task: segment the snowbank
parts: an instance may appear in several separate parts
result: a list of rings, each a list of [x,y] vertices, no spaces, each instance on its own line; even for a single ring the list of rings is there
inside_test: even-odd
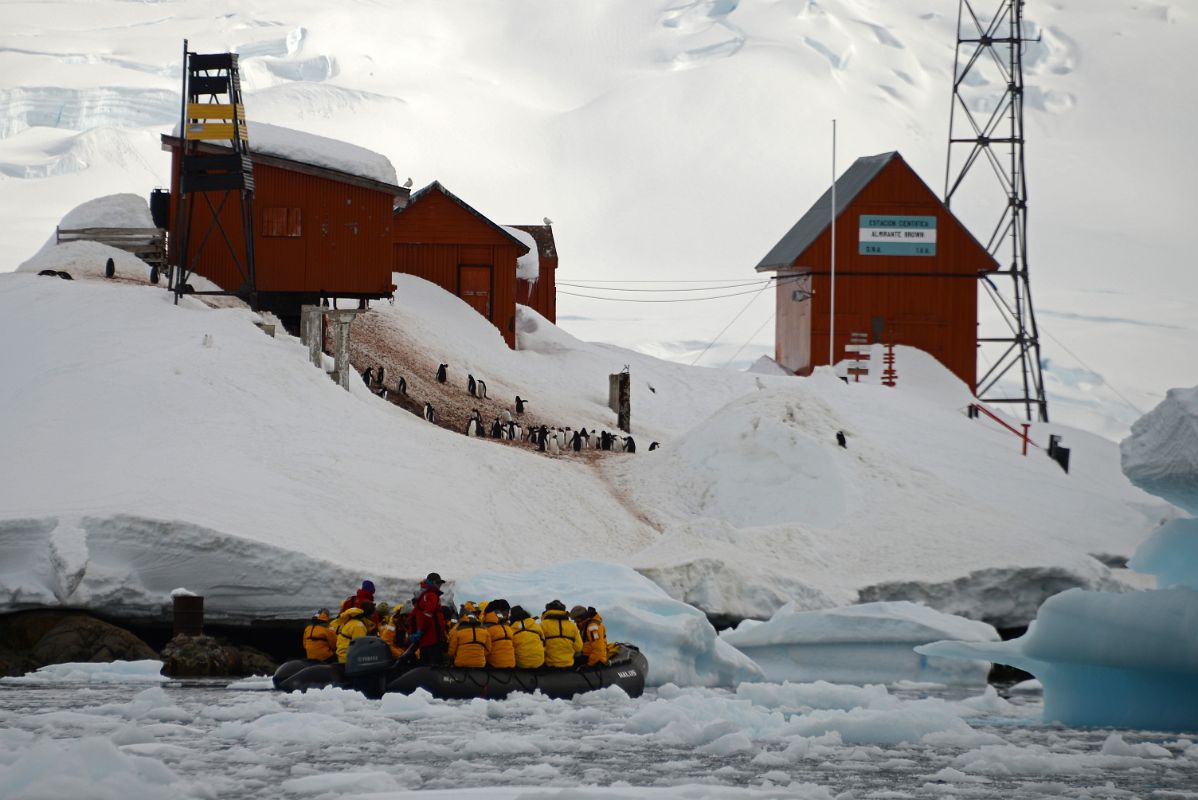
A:
[[[711,613],[762,619],[792,598],[805,610],[841,606],[861,601],[914,600],[936,609],[1009,627],[1025,624],[1045,597],[1070,587],[1117,589],[1122,581],[1090,554],[1126,558],[1152,529],[1176,511],[1106,470],[1081,465],[1068,475],[1038,450],[1022,457],[1020,440],[987,420],[969,420],[963,411],[971,400],[967,387],[925,353],[902,347],[895,349],[903,379],[895,389],[868,382],[844,384],[825,368],[804,379],[782,379],[739,397],[696,424],[668,447],[641,458],[602,462],[604,470],[663,533],[630,562],[676,596]],[[1115,463],[1113,444],[1087,440],[1085,460]],[[838,447],[836,433],[845,432],[846,448]]]
[[[453,596],[459,604],[468,599],[482,602],[502,597],[538,616],[548,600],[559,599],[569,608],[575,605],[594,606],[604,619],[609,642],[628,642],[640,648],[649,660],[649,685],[669,683],[692,686],[726,686],[763,677],[760,669],[748,658],[720,639],[702,612],[672,598],[650,580],[627,567],[607,563],[578,561],[516,574],[481,573],[457,582]]]
[[[52,234],[38,252],[17,267],[18,272],[38,272],[44,269],[63,270],[75,277],[86,275],[97,277],[104,277],[107,259],[113,260],[117,277],[148,280],[150,268],[144,261],[125,251],[97,242],[82,240],[57,243],[57,236]],[[127,228],[146,229],[154,227],[146,199],[135,194],[121,193],[91,199],[68,211],[58,223],[59,229],[106,228]]]
[[[1162,497],[1198,516],[1198,387],[1170,389],[1163,401],[1133,424],[1130,435],[1120,445],[1123,471],[1132,483],[1150,493]]]
[[[909,681],[952,684],[985,684],[990,670],[989,661],[966,662],[920,656],[912,650],[915,646],[947,638],[980,642],[999,641],[998,631],[985,623],[945,614],[911,602],[870,603],[820,611],[800,611],[793,602],[780,609],[765,623],[746,621],[733,630],[722,631],[719,637],[756,661],[770,681],[810,682],[819,680],[855,684]]]

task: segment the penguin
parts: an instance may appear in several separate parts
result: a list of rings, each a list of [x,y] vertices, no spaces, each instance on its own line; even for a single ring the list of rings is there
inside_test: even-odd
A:
[[[547,433],[547,429],[542,424],[537,432],[536,439],[539,452],[547,452],[547,442],[548,438]]]
[[[495,417],[491,427],[491,438],[501,439],[502,438],[506,438],[502,427],[498,417]]]
[[[557,439],[556,435],[549,438],[548,443],[548,452],[553,456],[559,455],[561,450],[558,439]]]
[[[477,387],[475,377],[474,379],[473,375],[468,374],[468,379],[467,386],[468,394],[473,397],[477,397],[476,391]]]
[[[367,386],[370,386],[372,382],[372,368],[368,367],[362,372],[362,378],[364,382]]]
[[[115,264],[114,259],[110,257],[106,260],[105,269],[105,278],[112,279],[115,275]]]
[[[528,401],[524,399],[517,395],[515,399],[516,413],[518,415],[522,415],[525,410],[525,405]]]
[[[505,409],[502,414],[505,424],[511,423],[513,419],[511,413]]]
[[[660,448],[660,444],[656,441],[652,441],[649,446],[649,451],[653,451]]]
[[[397,390],[400,395],[405,396],[407,395],[407,386],[406,379],[401,375],[398,380],[397,386]]]
[[[508,433],[507,438],[514,441],[521,438],[521,430],[515,423],[515,422],[509,419],[506,425]]]
[[[580,430],[578,435],[581,437],[582,443],[582,447],[585,449],[591,449],[591,436],[585,427]]]
[[[476,434],[476,428],[477,424],[474,418],[472,417],[468,419],[465,430],[465,435],[470,438]]]
[[[485,438],[487,434],[487,431],[482,419],[480,411],[476,408],[472,413],[475,424],[476,435],[481,438]]]
[[[624,452],[632,453],[636,453],[636,445],[635,441],[631,435],[624,438],[624,446],[623,448]]]
[[[582,449],[582,437],[580,432],[575,432],[571,439],[570,445],[575,452],[580,452]]]
[[[424,404],[423,413],[424,419],[431,422],[434,421],[434,410],[431,404],[427,400]]]
[[[376,373],[376,382],[381,386],[385,381],[385,366],[379,366]]]
[[[836,440],[838,444],[841,448],[847,448],[847,440],[845,435],[843,431],[837,431],[836,436]]]
[[[477,382],[477,396],[482,399],[487,399],[487,390],[486,385],[484,380],[479,379]]]
[[[386,387],[382,387],[375,392],[381,399],[388,400],[388,391]]]
[[[437,382],[444,384],[447,379],[447,370],[448,364],[443,363],[439,365],[436,375]]]

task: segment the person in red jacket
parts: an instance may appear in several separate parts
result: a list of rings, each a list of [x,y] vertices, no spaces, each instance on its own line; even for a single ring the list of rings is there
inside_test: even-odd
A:
[[[448,639],[446,622],[441,603],[441,587],[445,582],[438,573],[431,572],[421,584],[421,592],[415,600],[409,624],[412,629],[411,642],[420,650],[420,661],[424,664],[439,664],[445,660]]]

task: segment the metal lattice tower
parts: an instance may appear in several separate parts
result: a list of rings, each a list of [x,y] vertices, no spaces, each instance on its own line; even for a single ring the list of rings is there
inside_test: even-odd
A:
[[[171,287],[178,298],[182,294],[237,294],[256,308],[256,276],[254,260],[253,217],[252,203],[254,188],[253,169],[248,147],[248,134],[236,53],[201,54],[190,52],[185,41],[180,139],[178,223],[178,241],[174,249],[176,269],[173,274]],[[215,292],[195,292],[188,282],[206,248],[220,248],[241,277],[242,283],[237,289]],[[223,213],[231,201],[237,208],[237,223],[242,240],[240,247],[235,245],[227,227],[229,220]],[[203,230],[194,230],[197,207],[206,208],[207,224]]]
[[[1024,154],[1023,81],[1023,0],[998,0],[998,8],[990,18],[980,18],[974,11],[975,2],[960,0],[946,176],[945,205],[949,206],[977,162],[987,162],[1004,196],[1002,210],[985,246],[1000,264],[1000,270],[979,275],[982,286],[1000,313],[1005,327],[979,336],[979,360],[989,351],[999,355],[979,373],[977,397],[990,403],[1022,405],[1026,420],[1049,421],[1042,377],[1039,338],[1031,298],[1027,254],[1027,189]],[[1000,381],[1017,367],[1022,387],[1021,396]]]

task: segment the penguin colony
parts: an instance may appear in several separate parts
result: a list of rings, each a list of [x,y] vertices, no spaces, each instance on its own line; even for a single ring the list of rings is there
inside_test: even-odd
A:
[[[525,443],[541,452],[556,455],[587,450],[634,453],[638,450],[634,436],[589,429],[540,425],[522,426],[518,420],[525,413],[529,400],[516,394],[514,403],[515,415],[507,409],[487,422],[478,408],[473,408],[462,432],[467,436]],[[393,395],[409,407],[406,379],[400,374],[395,384],[394,394],[385,384],[385,366],[367,367],[361,374],[364,383],[377,396],[390,401]],[[468,373],[466,387],[467,395],[477,399],[488,399],[486,382]],[[440,419],[433,405],[426,400],[422,405],[422,416],[426,421],[436,422]],[[445,385],[449,379],[449,365],[441,362],[436,370],[435,381]],[[648,446],[650,451],[661,448],[655,440]]]

